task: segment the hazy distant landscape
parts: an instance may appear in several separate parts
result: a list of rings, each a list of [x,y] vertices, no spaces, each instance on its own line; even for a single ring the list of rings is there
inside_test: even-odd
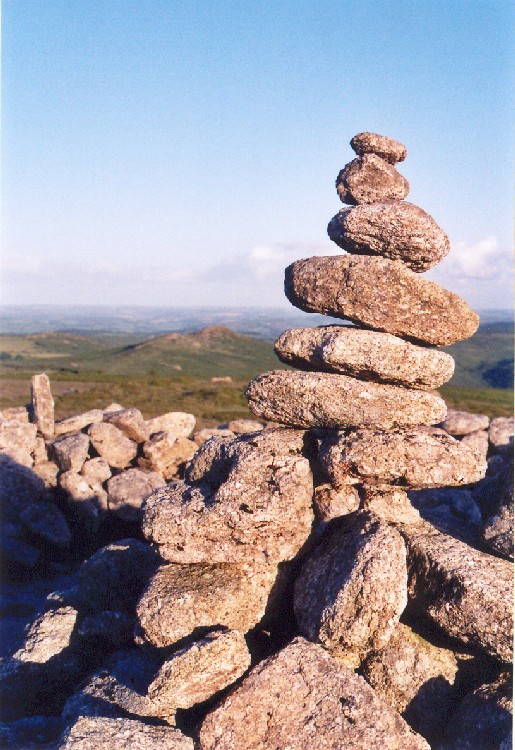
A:
[[[148,418],[170,409],[194,412],[202,424],[210,425],[249,414],[243,392],[246,383],[261,372],[284,367],[273,353],[273,341],[285,328],[330,323],[329,317],[279,309],[228,310],[212,308],[189,309],[151,308],[65,308],[44,306],[4,309],[0,321],[0,377],[2,381],[0,408],[25,403],[29,398],[29,383],[33,373],[45,371],[52,380],[58,418],[86,409],[103,406],[112,400],[140,408]],[[456,360],[455,376],[440,391],[450,406],[496,416],[509,415],[513,412],[513,342],[514,326],[510,311],[483,311],[481,327],[474,336],[447,349]],[[213,382],[212,378],[231,378],[221,382]]]

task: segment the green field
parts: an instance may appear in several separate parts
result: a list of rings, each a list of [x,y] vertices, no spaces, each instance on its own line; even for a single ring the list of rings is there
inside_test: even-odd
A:
[[[91,408],[101,408],[113,401],[140,408],[147,418],[172,410],[183,410],[195,414],[200,426],[220,424],[236,417],[250,416],[243,393],[246,383],[261,372],[285,367],[276,359],[271,342],[232,332],[226,328],[214,326],[192,334],[169,334],[151,337],[122,334],[79,335],[70,333],[49,333],[0,337],[0,408],[27,403],[30,398],[30,378],[34,373],[46,371],[52,382],[58,419]],[[449,406],[492,416],[507,416],[513,414],[513,392],[511,388],[513,364],[512,349],[513,325],[504,323],[484,326],[470,340],[447,348],[456,360],[455,377],[440,390]],[[231,377],[231,382],[211,382],[213,377]]]

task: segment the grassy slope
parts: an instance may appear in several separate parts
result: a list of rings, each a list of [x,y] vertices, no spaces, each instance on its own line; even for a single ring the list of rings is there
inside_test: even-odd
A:
[[[2,337],[0,345],[0,378],[4,379],[0,399],[0,408],[27,402],[30,398],[30,377],[36,372],[46,371],[52,379],[58,418],[68,416],[84,409],[104,406],[111,401],[139,407],[147,418],[173,409],[193,412],[203,424],[216,424],[237,416],[249,416],[243,393],[246,382],[265,370],[283,367],[276,358],[269,342],[235,333],[219,327],[211,327],[200,333],[179,336],[175,334],[149,338],[125,334],[108,334],[87,336],[64,333]],[[456,373],[450,384],[440,390],[450,406],[494,416],[513,414],[513,390],[486,388],[483,375],[500,361],[512,358],[512,324],[483,326],[473,338],[447,349],[457,360]],[[211,383],[210,377],[232,376],[234,383]]]

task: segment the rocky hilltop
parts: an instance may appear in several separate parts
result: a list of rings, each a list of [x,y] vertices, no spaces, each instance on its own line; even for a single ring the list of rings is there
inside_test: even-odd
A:
[[[448,410],[435,390],[452,376],[454,360],[436,348],[469,337],[479,320],[462,299],[420,276],[450,251],[447,235],[425,211],[405,201],[410,187],[394,166],[406,157],[405,146],[384,136],[363,132],[350,141],[357,157],[340,171],[335,187],[345,206],[329,223],[329,235],[347,254],[298,260],[286,270],[285,294],[300,309],[330,315],[355,323],[288,330],[276,342],[277,357],[297,369],[267,372],[250,383],[246,395],[257,418],[195,432],[195,416],[175,411],[147,421],[138,410],[113,404],[55,423],[50,384],[45,374],[34,376],[30,406],[4,411],[0,424],[2,526],[4,662],[0,672],[0,746],[16,748],[179,748],[201,750],[299,750],[353,748],[500,749],[511,748],[511,700],[513,541],[513,420]]]

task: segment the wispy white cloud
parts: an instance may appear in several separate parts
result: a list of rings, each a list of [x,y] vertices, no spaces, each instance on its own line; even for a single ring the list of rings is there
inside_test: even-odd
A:
[[[454,243],[445,265],[445,271],[452,276],[481,280],[492,280],[510,271],[513,263],[513,258],[511,253],[499,247],[498,239],[494,236],[489,236],[472,245],[462,241]]]

